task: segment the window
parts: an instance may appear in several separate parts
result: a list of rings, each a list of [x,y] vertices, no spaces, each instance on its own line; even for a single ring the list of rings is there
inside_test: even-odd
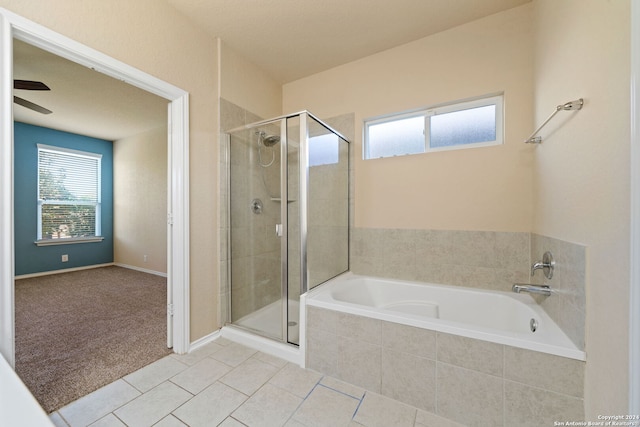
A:
[[[399,114],[365,121],[364,159],[371,159],[454,149],[488,146],[502,144],[502,122],[503,98],[501,95],[474,100],[449,104],[425,110]]]
[[[101,155],[97,154],[38,144],[38,206],[37,244],[57,244],[101,240],[100,233]]]
[[[322,165],[335,164],[339,163],[339,140],[337,136],[333,134],[328,133],[326,134],[310,137],[309,138],[309,167]]]

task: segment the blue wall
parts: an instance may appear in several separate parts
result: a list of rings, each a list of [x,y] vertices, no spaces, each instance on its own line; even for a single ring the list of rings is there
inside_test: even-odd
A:
[[[107,263],[113,262],[113,142],[16,122],[14,126],[14,174],[15,274],[19,275]],[[102,242],[44,246],[39,247],[35,244],[37,232],[37,144],[42,144],[103,154],[101,164],[102,172],[102,218],[101,231],[104,238]],[[61,262],[62,254],[68,254],[69,262]]]

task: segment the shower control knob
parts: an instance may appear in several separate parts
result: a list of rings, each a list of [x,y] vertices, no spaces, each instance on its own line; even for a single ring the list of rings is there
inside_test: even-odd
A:
[[[262,201],[260,199],[256,198],[251,201],[251,209],[254,214],[260,214],[262,213],[263,205]]]

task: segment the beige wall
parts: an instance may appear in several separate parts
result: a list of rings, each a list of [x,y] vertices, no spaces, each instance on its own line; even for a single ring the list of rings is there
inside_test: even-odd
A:
[[[162,273],[167,273],[167,155],[167,127],[163,127],[116,141],[113,146],[114,166],[114,261],[117,263]]]
[[[254,64],[244,58],[225,43],[221,41],[220,56],[220,96],[225,99],[265,119],[282,115],[282,94],[281,85]]]
[[[626,413],[628,386],[629,206],[629,1],[538,0],[526,5],[284,85],[283,111],[307,108],[321,117],[352,111],[356,113],[355,227],[373,228],[459,229],[531,232],[587,246],[587,275],[585,408],[588,419],[604,413]],[[505,91],[505,146],[369,161],[362,161],[362,122],[364,118],[499,91]],[[536,147],[521,143],[560,103],[581,97],[587,101],[583,110],[575,114],[562,112],[543,130],[544,143]]]
[[[355,227],[511,231],[529,231],[531,227],[532,149],[521,142],[532,131],[532,58],[531,5],[525,5],[366,58],[284,85],[283,92],[283,111],[307,109],[320,117],[330,117],[354,111],[356,120],[355,159]],[[362,161],[362,121],[366,118],[504,91],[505,97],[505,145],[485,148],[453,151]]]
[[[607,2],[599,0],[540,0],[535,2],[535,122],[541,122],[559,104],[581,97],[585,97],[585,107],[577,113],[561,112],[542,133],[545,142],[534,150],[534,209],[533,232],[587,245],[587,279],[586,336],[587,368],[585,380],[585,404],[587,417],[593,419],[599,414],[627,413],[628,373],[629,218],[629,210],[630,84],[630,2],[626,0]]]
[[[190,279],[191,341],[217,330],[218,267],[217,222],[216,190],[218,182],[217,166],[218,162],[217,63],[217,46],[215,40],[199,29],[169,5],[152,0],[121,0],[99,1],[58,0],[54,2],[15,0],[0,0],[0,6],[5,8],[183,89],[190,93],[190,230]]]

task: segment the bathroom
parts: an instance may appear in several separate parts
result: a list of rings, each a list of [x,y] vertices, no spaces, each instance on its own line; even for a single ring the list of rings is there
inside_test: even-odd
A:
[[[585,14],[575,13],[576,3],[548,4],[542,2],[517,7],[279,87],[222,41],[221,46],[221,129],[225,131],[284,113],[309,110],[351,141],[350,271],[359,274],[494,290],[510,290],[513,283],[543,283],[542,271],[530,277],[530,264],[541,260],[545,250],[556,256],[555,295],[536,299],[575,344],[588,355],[585,365],[568,368],[579,391],[560,396],[580,405],[578,419],[591,419],[615,406],[625,413],[625,397],[627,385],[614,380],[603,372],[618,369],[626,371],[626,351],[614,352],[588,343],[612,340],[609,328],[627,329],[624,307],[606,315],[588,304],[595,298],[607,307],[617,307],[610,294],[625,289],[627,260],[610,254],[624,254],[628,229],[621,224],[624,215],[622,195],[609,191],[626,157],[615,155],[599,141],[604,131],[593,123],[623,120],[603,105],[628,96],[626,86],[601,88],[599,76],[628,66],[614,24],[605,25],[593,40],[579,29],[599,13],[612,13],[610,5],[595,5]],[[497,93],[504,94],[504,146],[362,160],[363,123],[366,119]],[[583,111],[560,112],[540,133],[544,141],[541,145],[523,143],[558,104],[585,97]],[[557,386],[535,386],[526,390],[539,398],[543,409],[551,411]],[[587,67],[579,64],[609,36],[608,60]],[[221,195],[221,252],[224,256],[228,235],[226,193],[223,185]],[[229,285],[220,288],[219,324],[229,321]],[[589,261],[600,255],[616,264],[616,268],[588,269]],[[625,141],[623,127],[607,133],[607,141]],[[220,265],[221,283],[227,283],[229,263],[224,258]],[[601,358],[620,360],[604,371],[596,366]],[[226,182],[225,151],[222,145],[220,181]],[[563,38],[553,37],[557,28],[563,28]],[[611,392],[601,395],[594,390],[606,389]],[[566,68],[571,68],[571,78],[566,77]]]
[[[630,196],[630,112],[631,48],[630,1],[537,0],[304,78],[281,85],[220,39],[216,43],[171,7],[147,1],[97,4],[83,10],[8,0],[2,6],[186,89],[190,95],[190,212],[189,306],[187,336],[192,349],[213,339],[229,319],[226,198],[224,145],[217,134],[238,126],[306,109],[342,133],[351,143],[350,269],[362,274],[510,291],[513,282],[531,282],[529,267],[550,249],[558,261],[552,286],[560,290],[562,275],[569,275],[577,300],[555,300],[555,320],[582,342],[586,355],[580,390],[585,419],[597,420],[599,416],[627,414],[636,403],[630,403],[629,326],[631,200]],[[505,111],[504,144],[500,146],[373,160],[362,159],[362,127],[365,119],[497,93],[503,94]],[[558,104],[584,97],[585,107],[579,112],[562,112],[544,128],[542,145],[522,143]],[[109,8],[124,7],[131,19],[123,24]],[[154,9],[154,27],[149,27],[146,8]],[[540,270],[532,279],[541,282]],[[189,49],[182,42],[188,37]]]

